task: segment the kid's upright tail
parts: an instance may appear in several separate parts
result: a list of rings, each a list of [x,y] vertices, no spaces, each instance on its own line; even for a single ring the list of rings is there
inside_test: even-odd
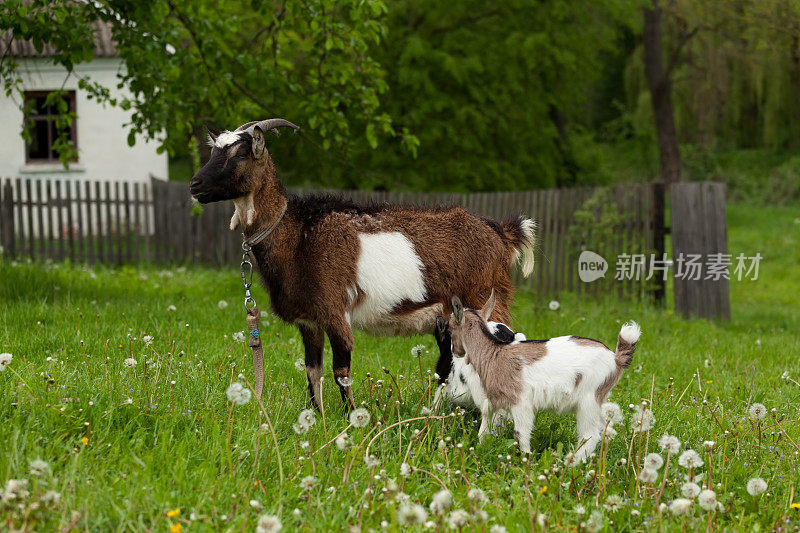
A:
[[[622,326],[618,335],[618,340],[615,355],[615,360],[618,368],[623,369],[627,368],[630,364],[632,360],[636,345],[641,335],[641,330],[638,324],[634,320],[626,323]]]

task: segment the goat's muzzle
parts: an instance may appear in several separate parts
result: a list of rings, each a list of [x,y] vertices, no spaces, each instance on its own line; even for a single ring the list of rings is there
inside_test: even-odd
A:
[[[209,203],[211,200],[207,191],[204,190],[202,179],[198,179],[196,175],[190,182],[189,187],[189,191],[192,197],[202,204]]]

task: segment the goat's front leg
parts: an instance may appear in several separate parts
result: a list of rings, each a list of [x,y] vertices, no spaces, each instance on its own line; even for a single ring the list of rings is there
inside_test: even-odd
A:
[[[312,406],[321,411],[322,407],[321,397],[322,393],[321,386],[322,362],[324,343],[324,333],[322,329],[314,324],[304,323],[298,325],[303,341],[305,353],[305,367]]]
[[[341,396],[347,410],[355,409],[355,403],[352,390],[351,363],[351,353],[354,343],[353,331],[344,319],[341,323],[328,328],[326,330],[331,346],[333,357],[332,364],[334,377],[340,389]]]

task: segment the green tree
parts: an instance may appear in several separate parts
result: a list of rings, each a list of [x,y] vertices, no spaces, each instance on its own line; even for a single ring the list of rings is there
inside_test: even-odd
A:
[[[390,143],[381,151],[369,151],[358,145],[350,147],[349,159],[355,161],[357,169],[380,169],[376,172],[345,170],[345,185],[387,188],[466,190],[500,190],[571,185],[590,179],[597,165],[589,148],[594,142],[588,129],[594,103],[593,88],[602,69],[601,58],[616,46],[619,25],[629,24],[641,2],[576,0],[484,2],[473,0],[449,3],[432,0],[399,0],[391,4],[388,21],[389,33],[377,57],[386,70],[389,89],[382,97],[382,108],[393,118],[396,131],[412,131],[420,138],[418,158],[413,163],[399,145]]]
[[[393,132],[388,115],[378,113],[379,95],[386,90],[385,74],[371,52],[385,34],[385,4],[379,0],[300,0],[232,2],[217,0],[192,0],[187,2],[118,0],[79,2],[53,2],[49,0],[5,0],[0,7],[0,30],[9,38],[31,40],[38,51],[48,44],[57,50],[52,60],[72,72],[75,63],[92,59],[94,23],[109,23],[125,68],[119,79],[132,96],[112,102],[106,89],[85,78],[80,84],[97,98],[133,111],[127,138],[132,145],[138,136],[159,140],[170,153],[185,152],[187,140],[199,138],[202,125],[228,129],[246,121],[281,115],[305,126],[304,135],[327,151],[355,136],[366,136],[372,141],[376,128],[391,136]],[[20,90],[19,63],[6,55],[0,63],[0,73],[7,95]],[[413,136],[403,138],[408,146],[413,146]]]

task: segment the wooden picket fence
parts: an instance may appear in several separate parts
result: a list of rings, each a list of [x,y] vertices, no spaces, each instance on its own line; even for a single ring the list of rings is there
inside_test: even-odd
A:
[[[241,257],[241,235],[228,229],[233,210],[230,202],[204,205],[201,214],[188,195],[187,184],[153,179],[148,183],[94,182],[50,180],[4,180],[0,189],[0,241],[5,259],[68,260],[75,262],[118,264],[131,262],[182,263],[201,263],[220,266],[237,264]],[[664,187],[659,184],[637,184],[606,188],[581,188],[464,194],[363,191],[292,191],[297,194],[333,192],[360,202],[381,202],[424,205],[460,205],[473,212],[499,220],[519,214],[532,217],[537,223],[536,266],[530,280],[517,279],[518,283],[526,284],[543,296],[555,296],[561,291],[640,297],[650,294],[663,299],[665,284],[640,280],[614,281],[614,260],[618,254],[661,254],[664,250]],[[592,283],[581,283],[577,269],[578,256],[585,246],[609,260],[607,276]],[[613,237],[598,243],[594,233],[602,223],[601,209],[620,215],[605,231]],[[602,193],[602,203],[589,202]]]
[[[33,260],[69,260],[77,262],[120,264],[124,262],[148,261],[152,259],[152,207],[154,202],[149,184],[145,183],[74,181],[70,180],[6,179],[0,187],[0,244],[3,248],[2,255],[5,259],[29,258]]]

